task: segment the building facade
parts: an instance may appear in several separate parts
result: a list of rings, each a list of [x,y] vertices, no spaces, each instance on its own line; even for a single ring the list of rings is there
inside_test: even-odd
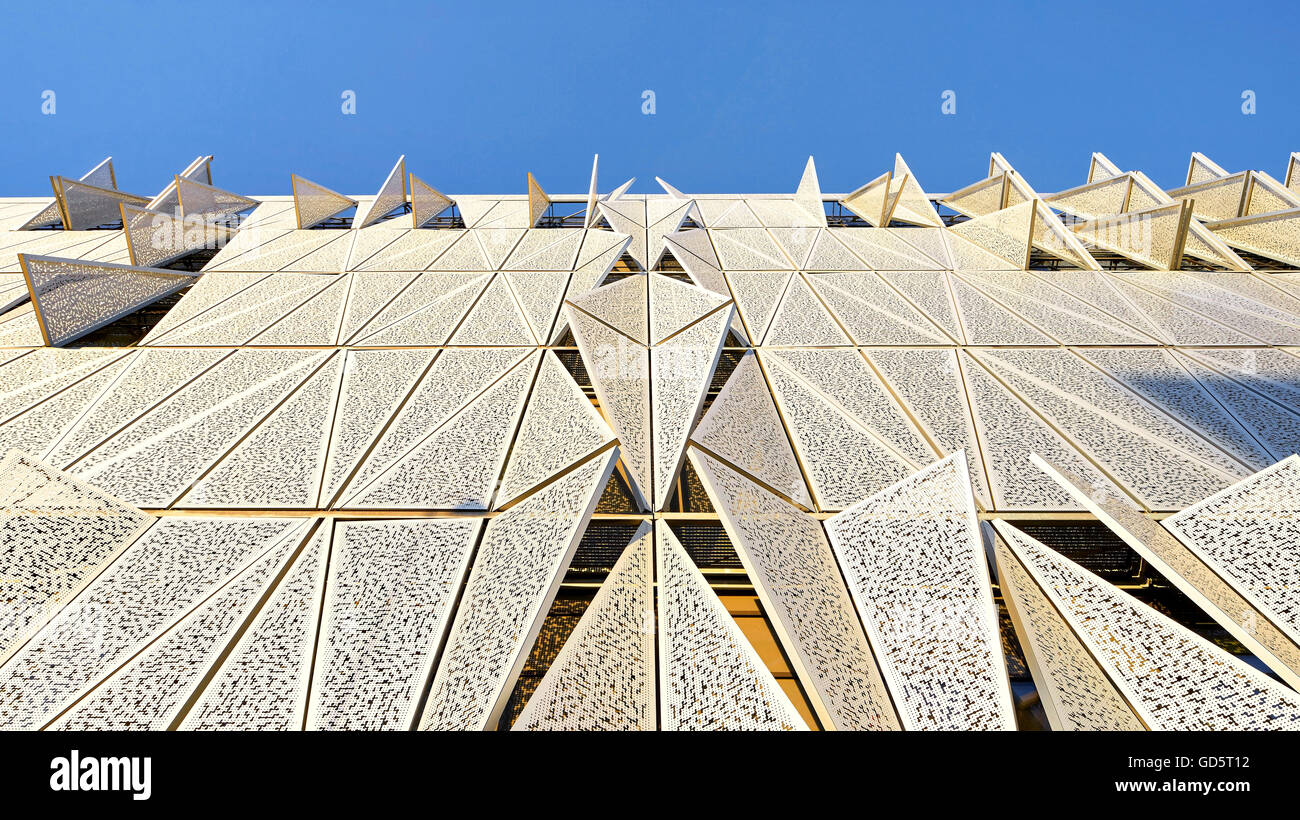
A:
[[[199,157],[152,197],[119,191],[110,159],[80,178],[51,177],[51,199],[0,199],[0,560],[9,611],[0,622],[0,726],[17,729],[1082,729],[1300,729],[1300,154],[1279,180],[1262,171],[1229,172],[1196,153],[1184,185],[1167,190],[1095,153],[1078,188],[1040,194],[997,153],[979,180],[951,194],[927,194],[904,160],[851,194],[822,193],[811,157],[793,194],[686,194],[661,179],[662,195],[602,189],[594,163],[587,194],[549,195],[531,175],[518,195],[445,195],[397,162],[375,196],[346,196],[295,174],[290,195],[248,197],[214,185],[211,157]]]

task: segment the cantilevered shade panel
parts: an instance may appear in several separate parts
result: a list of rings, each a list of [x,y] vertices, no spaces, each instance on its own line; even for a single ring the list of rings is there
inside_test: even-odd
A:
[[[1145,727],[1066,621],[1002,540],[997,538],[994,547],[1000,587],[1052,731],[1142,731]]]
[[[380,188],[365,215],[356,227],[363,228],[378,222],[393,211],[407,203],[405,160],[404,155],[399,158]],[[420,227],[418,222],[414,227]]]
[[[514,685],[616,460],[616,448],[597,456],[488,522],[420,721],[420,729],[451,730],[481,730],[495,727],[503,712]]]
[[[794,196],[794,202],[811,216],[814,224],[825,226],[826,222],[825,210],[813,157],[810,156]]]
[[[1229,176],[1228,172],[1202,153],[1198,152],[1193,152],[1190,159],[1186,182],[1189,186]]]
[[[21,646],[148,527],[153,519],[144,513],[21,452],[11,449],[0,461],[0,574],[4,579],[5,596],[18,608],[0,624],[0,663]]]
[[[447,630],[455,599],[466,572],[482,522],[477,519],[339,522],[334,535],[305,727],[316,730],[408,730],[414,727],[420,697],[428,684],[440,644]]]
[[[644,201],[631,199],[608,199],[597,203],[598,210],[614,231],[629,237],[626,253],[644,270],[648,270],[648,249],[646,237],[646,217]]]
[[[530,227],[536,226],[551,204],[551,200],[530,172],[528,178],[528,211]]]
[[[700,410],[731,319],[731,308],[724,296],[654,274],[633,276],[578,297],[568,308],[581,354],[602,406],[620,437],[626,464],[643,498],[653,500],[655,510],[664,506],[683,458],[686,440]],[[653,339],[660,343],[648,351],[643,347]],[[647,404],[650,418],[643,417]],[[644,440],[648,453],[639,447]]]
[[[187,712],[179,727],[183,730],[298,730],[304,726],[308,693],[333,529],[332,522],[326,520],[317,528],[262,607]]]
[[[693,206],[693,202],[682,203],[657,201],[647,202],[647,218],[649,222],[646,232],[648,268],[653,269],[659,265],[666,250],[665,237],[679,231],[687,216]]]
[[[454,201],[411,173],[409,180],[410,196],[412,211],[413,228],[418,228],[422,227],[454,204]]]
[[[826,520],[826,529],[906,729],[1015,729],[1016,723],[999,637],[998,622],[963,453],[959,452]]]
[[[677,260],[692,275],[698,266],[703,266],[714,271],[721,271],[722,265],[712,244],[708,231],[697,229],[683,230],[667,235],[664,240]],[[815,236],[815,231],[802,231],[804,235]]]
[[[656,544],[660,725],[664,731],[750,730],[767,731],[807,730],[807,726],[666,523],[661,520],[655,524]]]
[[[165,730],[172,724],[209,671],[214,667],[265,594],[273,587],[278,575],[301,542],[297,536],[276,541],[180,620],[62,714],[49,728],[63,730]]]
[[[70,467],[73,474],[141,507],[167,507],[305,379],[322,365],[328,354],[309,350],[249,350],[239,351],[134,422]]]
[[[874,227],[884,227],[887,221],[888,207],[891,201],[890,192],[891,173],[887,172],[850,193],[840,202],[843,206],[866,221]]]
[[[163,518],[137,540],[0,669],[0,725],[10,729],[39,729],[213,594],[281,539],[294,539],[304,524],[286,519],[191,518]]]
[[[1032,243],[1035,248],[1046,252],[1080,269],[1101,270],[1101,266],[1087,250],[1079,239],[1045,203],[1040,200],[1035,200],[1035,216],[1032,235]]]
[[[233,234],[229,228],[215,223],[203,222],[196,224],[188,223],[175,214],[122,205],[123,229],[131,265],[159,267],[201,248],[219,248]]]
[[[1264,611],[1243,597],[1240,579],[1227,575],[1216,565],[1205,562],[1191,549],[1157,522],[1144,516],[1129,504],[1099,488],[1089,487],[1076,476],[1035,456],[1034,463],[1054,479],[1113,532],[1197,604],[1287,682],[1294,685],[1300,681],[1300,643],[1286,633],[1288,625],[1279,626],[1279,619],[1272,609]],[[1239,540],[1226,560],[1232,565],[1250,561],[1250,556],[1258,554],[1258,544]],[[1288,585],[1286,563],[1281,561],[1281,588]],[[1272,582],[1260,584],[1257,577],[1255,587],[1268,590]],[[1264,559],[1263,564],[1271,569],[1272,561]],[[1277,578],[1277,572],[1270,572],[1270,578]]]
[[[92,263],[76,260],[22,255],[20,259],[45,343],[52,346],[65,344],[192,284],[196,280],[193,274],[105,263]]]
[[[297,229],[308,229],[356,206],[357,201],[296,175],[291,176]]]
[[[1111,176],[1097,178],[1084,185],[1056,193],[1045,197],[1045,201],[1053,208],[1067,214],[1086,219],[1125,212],[1132,183],[1132,174],[1116,174]]]
[[[650,338],[653,344],[659,344],[729,301],[728,297],[696,286],[656,274],[647,276],[648,284]]]
[[[969,217],[977,217],[1000,210],[1006,205],[1006,179],[1004,174],[998,174],[975,182],[946,196],[941,202],[951,209]]]
[[[62,211],[64,226],[66,230],[86,230],[102,225],[118,224],[121,220],[120,204],[134,205],[138,207],[146,207],[150,199],[120,191],[62,177],[52,177],[51,182]]]
[[[176,502],[180,508],[267,508],[276,509],[314,507],[319,494],[333,420],[338,403],[344,355],[337,351],[329,361],[309,378]]]
[[[1241,211],[1242,216],[1261,215],[1300,207],[1300,197],[1263,171],[1251,171],[1249,176]]]
[[[732,295],[707,231],[695,229],[671,233],[664,238],[665,249],[671,252],[684,269],[692,282],[703,289],[725,296]],[[748,342],[748,338],[739,314],[732,317],[731,327],[738,339]],[[816,232],[798,229],[812,234]]]
[[[538,354],[532,354],[437,428],[420,436],[413,447],[366,485],[354,480],[342,506],[349,508],[390,509],[488,509],[537,369]]]
[[[993,524],[1043,594],[1047,597],[1149,729],[1164,730],[1289,729],[1300,727],[1300,696],[1153,609],[1063,557],[1001,520]]]
[[[182,217],[188,222],[192,220],[200,219],[204,222],[213,222],[222,220],[244,211],[252,209],[259,205],[259,201],[224,190],[198,180],[177,176],[174,181]]]
[[[587,230],[577,259],[574,263],[574,270],[563,293],[566,300],[572,300],[585,293],[600,286],[609,272],[622,255],[630,240],[630,236],[597,230]],[[561,309],[548,343],[554,344],[561,338],[568,325],[566,312]]]
[[[741,558],[788,653],[824,727],[849,730],[900,728],[899,721],[819,521],[704,453],[692,449],[691,461]]]
[[[1233,247],[1295,266],[1300,265],[1300,238],[1296,237],[1300,229],[1300,209],[1292,209],[1275,213],[1223,220],[1206,225],[1218,237]]]
[[[743,356],[719,394],[692,433],[691,440],[786,498],[809,509],[813,505],[755,353],[749,352]]]
[[[891,181],[891,195],[899,200],[893,207],[893,216],[896,220],[919,226],[941,227],[942,223],[916,178],[900,154],[896,154]]]
[[[1234,174],[1212,178],[1168,191],[1168,197],[1191,204],[1196,219],[1208,222],[1235,218],[1243,215],[1242,208],[1247,199],[1247,189],[1250,182],[1251,172],[1241,172]]]
[[[1162,524],[1253,604],[1294,643],[1300,643],[1300,604],[1293,592],[1300,587],[1300,456],[1294,455],[1166,519]],[[1293,675],[1287,679],[1295,686],[1300,669],[1292,665]],[[1294,664],[1296,654],[1287,660]]]
[[[652,731],[656,729],[656,686],[654,612],[654,571],[652,523],[643,521],[597,593],[511,728],[516,731],[622,731],[629,730]]]
[[[602,413],[618,437],[620,454],[630,487],[639,507],[649,509],[652,497],[650,357],[647,349],[572,306],[566,306],[566,312],[587,371],[598,399]]]
[[[720,355],[723,341],[730,321],[731,309],[727,308],[708,315],[666,342],[650,350],[652,445],[655,510],[666,506],[677,475],[683,462],[688,437],[698,418]]]
[[[213,158],[211,155],[199,155],[177,176],[182,179],[201,183],[208,186],[212,186],[211,162]],[[166,184],[162,190],[149,201],[148,208],[166,211],[175,211],[180,205],[180,200],[177,188],[176,176]],[[105,183],[104,187],[115,187],[115,183],[111,184]]]
[[[59,186],[52,181],[56,198],[16,228],[24,231],[58,225],[63,222],[63,204],[59,199]],[[116,182],[111,156],[106,158],[85,174],[79,178],[78,182],[101,189],[116,190]]]
[[[1027,201],[1020,204],[1007,208],[954,225],[950,230],[959,237],[967,240],[1000,257],[1019,269],[1027,269],[1035,214],[1034,201]]]
[[[649,275],[634,275],[575,297],[570,301],[572,305],[626,336],[631,340],[647,347],[650,343],[648,283]]]
[[[495,502],[497,509],[507,505],[616,440],[613,433],[554,354],[548,350],[543,356],[541,367],[531,393]]]
[[[1072,228],[1085,244],[1117,253],[1141,264],[1161,271],[1180,267],[1191,211],[1190,206],[1185,202],[1157,206],[1146,210],[1099,218],[1075,224]]]

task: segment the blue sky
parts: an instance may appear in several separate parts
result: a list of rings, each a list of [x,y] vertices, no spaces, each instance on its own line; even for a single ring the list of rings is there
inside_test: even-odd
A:
[[[1190,151],[1201,150],[1231,171],[1254,167],[1280,176],[1289,151],[1300,150],[1300,50],[1295,48],[1296,13],[1288,3],[892,3],[888,4],[597,2],[474,3],[320,2],[302,6],[227,1],[205,4],[115,2],[61,12],[47,5],[13,4],[6,10],[5,80],[0,88],[0,195],[47,195],[49,174],[79,176],[105,155],[113,154],[121,188],[150,196],[197,154],[212,153],[216,184],[247,194],[288,194],[290,171],[351,194],[374,193],[399,153],[407,154],[409,170],[448,193],[524,193],[527,170],[552,192],[585,192],[593,152],[600,152],[602,191],[637,175],[636,191],[657,191],[656,173],[684,191],[793,191],[808,154],[816,155],[823,191],[849,191],[888,169],[899,150],[927,190],[952,190],[984,176],[989,151],[998,149],[1041,191],[1083,183],[1091,150],[1102,150],[1123,169],[1140,168],[1166,187],[1182,183]],[[943,91],[956,91],[957,114],[941,114]],[[55,115],[41,114],[42,91],[55,91]],[[341,93],[356,92],[356,115],[343,115]],[[1243,115],[1241,94],[1254,90],[1257,114]],[[644,90],[655,91],[655,114],[641,113]]]

